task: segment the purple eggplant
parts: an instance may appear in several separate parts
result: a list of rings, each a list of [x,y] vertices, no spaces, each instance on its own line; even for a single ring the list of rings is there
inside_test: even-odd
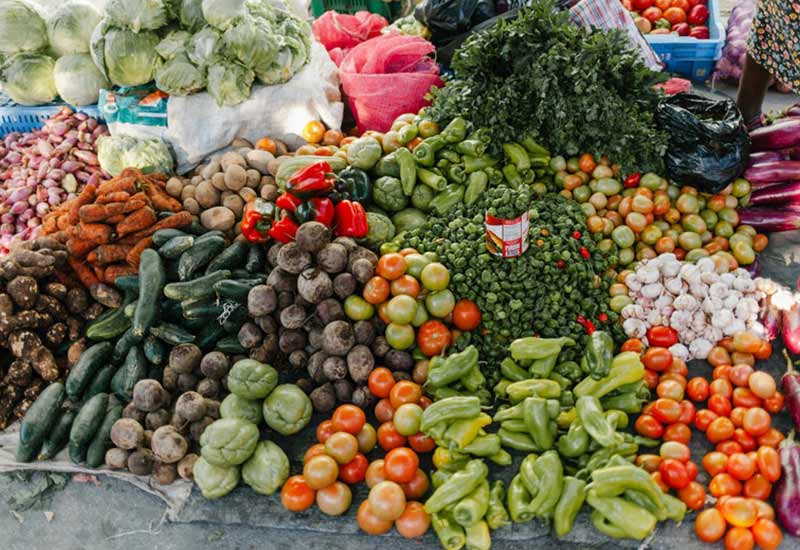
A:
[[[789,184],[793,183],[800,184],[800,180],[794,182],[788,181],[766,182],[751,182],[751,192],[759,191],[781,185]]]
[[[787,368],[781,380],[781,390],[784,396],[786,407],[790,417],[796,428],[800,428],[800,373],[795,369],[790,356],[785,349],[782,353],[786,359]]]
[[[786,109],[786,112],[785,110],[787,116],[800,116],[800,103],[798,103]]]
[[[789,148],[781,150],[781,155],[788,160],[800,160],[800,146]]]
[[[800,536],[800,446],[795,443],[793,430],[786,439],[778,446],[782,469],[782,476],[774,493],[775,511],[780,524],[786,532],[794,536]],[[790,397],[787,395],[787,403]]]
[[[785,156],[781,152],[775,151],[764,151],[762,152],[751,153],[749,157],[747,168],[755,166],[762,163],[776,161],[785,160]]]
[[[764,337],[769,341],[775,340],[780,333],[782,320],[782,313],[775,305],[772,301],[771,296],[767,296],[764,307],[762,310],[760,317],[760,321],[765,329],[765,333]]]
[[[796,210],[790,208],[785,210],[776,209],[764,207],[758,208],[747,208],[738,211],[740,223],[753,226],[757,231],[768,232],[779,232],[800,229],[800,208]]]
[[[745,206],[753,206],[780,205],[790,203],[800,203],[800,182],[791,182],[759,189],[751,193]]]
[[[791,307],[783,312],[782,321],[782,331],[784,344],[787,350],[794,354],[800,354],[800,301],[795,300]],[[800,392],[797,397],[800,398]]]
[[[785,181],[800,180],[800,161],[795,161],[785,160],[783,161],[773,161],[759,164],[747,169],[742,177],[748,181],[760,183]],[[800,129],[797,134],[800,135]]]
[[[800,145],[800,118],[793,117],[777,123],[759,128],[750,133],[753,151],[779,150]]]

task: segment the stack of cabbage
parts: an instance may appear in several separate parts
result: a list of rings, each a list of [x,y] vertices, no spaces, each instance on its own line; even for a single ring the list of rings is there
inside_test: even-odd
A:
[[[248,99],[254,79],[268,85],[286,82],[309,60],[310,52],[311,28],[304,21],[273,6],[268,0],[109,0],[106,6],[106,17],[93,33],[91,51],[96,63],[114,84],[125,86],[142,85],[154,79],[158,88],[172,95],[188,95],[206,89],[219,105],[234,105]]]
[[[52,102],[59,94],[64,101],[74,105],[96,103],[100,89],[111,85],[94,64],[88,52],[92,31],[102,17],[95,8],[87,3],[72,1],[63,4],[45,19],[30,6],[21,0],[0,0],[0,71],[0,88],[16,102],[25,105],[36,105]]]

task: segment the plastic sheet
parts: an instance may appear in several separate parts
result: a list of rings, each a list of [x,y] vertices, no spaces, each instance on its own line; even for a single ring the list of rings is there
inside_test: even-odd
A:
[[[744,170],[750,149],[750,140],[741,114],[732,99],[716,100],[692,94],[678,94],[667,98],[657,108],[656,119],[660,127],[670,134],[670,142],[666,158],[669,178],[679,184],[695,185],[701,192],[718,193]]]

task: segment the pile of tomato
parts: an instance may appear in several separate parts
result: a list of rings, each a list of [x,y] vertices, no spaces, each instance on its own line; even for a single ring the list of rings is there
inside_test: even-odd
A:
[[[675,34],[700,39],[709,39],[708,21],[709,13],[706,0],[621,0],[623,5],[635,15],[635,22],[640,31],[644,34]]]

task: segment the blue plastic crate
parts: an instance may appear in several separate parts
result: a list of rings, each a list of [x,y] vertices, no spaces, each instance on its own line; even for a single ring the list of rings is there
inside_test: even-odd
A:
[[[42,127],[45,120],[58,113],[63,106],[68,105],[64,102],[54,102],[46,105],[36,106],[24,106],[16,103],[4,94],[0,94],[0,136],[13,132],[28,132]],[[77,112],[83,112],[102,121],[102,117],[96,105],[88,105],[79,107],[69,106]]]
[[[673,35],[645,35],[645,37],[661,60],[666,63],[666,70],[696,80],[704,81],[710,78],[715,63],[720,58],[725,39],[725,31],[721,25],[719,0],[709,0],[708,4],[709,14],[709,39],[701,40],[689,37],[680,37]]]

